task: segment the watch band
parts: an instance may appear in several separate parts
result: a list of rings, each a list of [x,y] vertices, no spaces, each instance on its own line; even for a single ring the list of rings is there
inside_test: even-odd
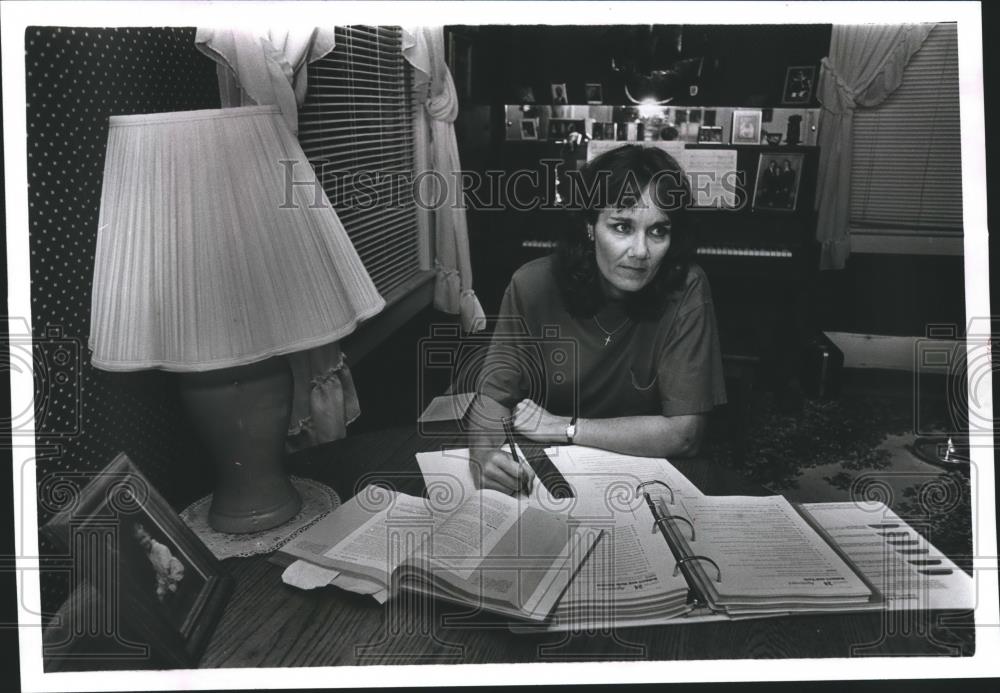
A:
[[[576,433],[577,425],[577,416],[573,416],[570,423],[567,427],[566,432],[566,436],[568,444],[573,444]]]

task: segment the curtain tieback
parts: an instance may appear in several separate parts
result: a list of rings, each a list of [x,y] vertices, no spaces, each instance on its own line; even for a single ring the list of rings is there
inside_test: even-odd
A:
[[[822,89],[826,92],[822,101],[823,108],[834,113],[842,113],[856,108],[855,91],[842,77],[833,66],[826,56],[821,61],[821,80],[831,80],[833,84],[832,88]],[[835,96],[836,101],[831,104],[829,96]]]

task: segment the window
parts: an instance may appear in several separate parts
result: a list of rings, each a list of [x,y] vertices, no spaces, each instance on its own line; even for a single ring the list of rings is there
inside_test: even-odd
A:
[[[936,239],[938,252],[961,252],[962,221],[961,137],[960,133],[957,28],[955,23],[941,23],[933,28],[924,43],[905,68],[901,85],[885,102],[871,109],[858,108],[854,115],[850,214],[853,246],[858,250],[858,236],[882,237],[884,249],[890,252],[905,252],[907,246],[917,252],[928,252]]]
[[[409,186],[414,170],[413,105],[410,68],[402,56],[402,33],[399,27],[350,26],[336,28],[336,47],[325,57],[309,66],[309,90],[304,104],[299,111],[299,140],[377,289],[388,300],[421,270],[417,213]]]

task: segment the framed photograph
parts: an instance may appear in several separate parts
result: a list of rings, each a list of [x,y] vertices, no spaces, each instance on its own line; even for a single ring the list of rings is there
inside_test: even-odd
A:
[[[723,130],[721,126],[714,126],[702,125],[699,127],[697,141],[700,143],[722,143],[723,135]]]
[[[552,83],[550,86],[552,105],[567,105],[568,101],[567,92],[565,83]]]
[[[811,103],[815,81],[815,66],[794,66],[787,68],[783,90],[782,103],[791,105],[796,104],[806,104]]]
[[[760,144],[762,121],[762,114],[760,110],[734,110],[732,118],[731,144]]]
[[[584,119],[549,118],[547,136],[548,140],[562,140],[568,138],[571,133],[575,132],[581,135],[586,134],[586,124]]]
[[[522,118],[520,125],[521,139],[526,140],[538,140],[538,118]]]
[[[771,210],[785,212],[793,212],[796,208],[804,158],[803,153],[790,153],[773,152],[760,154],[753,198],[753,210]]]
[[[117,637],[120,632],[135,644],[149,649],[147,660],[159,666],[188,667],[196,665],[224,608],[233,586],[233,579],[226,574],[218,560],[149,483],[124,453],[120,454],[80,492],[78,501],[58,513],[43,527],[49,537],[71,557],[75,565],[92,566],[77,573],[77,592],[83,582],[107,612],[115,611],[119,623],[111,624]]]
[[[603,93],[602,84],[598,83],[585,83],[585,92],[586,102],[589,104],[603,104]]]

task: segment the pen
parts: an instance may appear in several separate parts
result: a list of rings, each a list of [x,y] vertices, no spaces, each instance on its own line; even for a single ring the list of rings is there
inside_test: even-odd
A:
[[[519,466],[523,467],[527,464],[518,455],[514,440],[514,432],[512,426],[512,417],[501,417],[501,422],[505,433],[506,441],[510,449],[512,456]],[[526,474],[522,483],[522,491],[527,491],[523,487],[529,478]]]

